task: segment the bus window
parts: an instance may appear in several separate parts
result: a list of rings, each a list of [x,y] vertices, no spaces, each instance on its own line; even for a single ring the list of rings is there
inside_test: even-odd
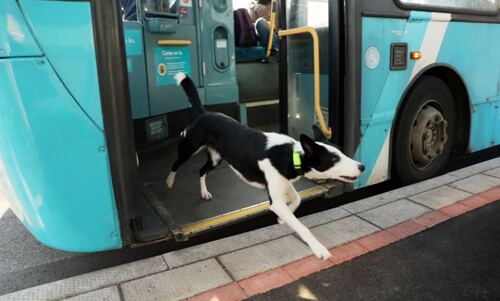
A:
[[[154,13],[152,14],[161,13],[159,14],[170,16],[177,17],[178,13],[178,1],[174,0],[146,0],[145,5],[145,11],[148,13]]]
[[[429,6],[439,6],[452,8],[471,9],[484,10],[495,11],[500,8],[500,2],[497,0],[472,0],[474,1],[466,0],[401,0],[402,3],[409,4],[415,4]]]

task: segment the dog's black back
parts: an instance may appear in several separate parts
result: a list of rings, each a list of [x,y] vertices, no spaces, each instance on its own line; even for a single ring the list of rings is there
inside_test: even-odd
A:
[[[288,138],[289,142],[273,146],[268,148],[269,135],[241,124],[232,118],[221,113],[208,112],[203,108],[194,84],[188,76],[176,76],[176,78],[185,91],[189,101],[193,108],[195,119],[187,128],[179,144],[179,154],[194,152],[204,145],[216,150],[226,161],[248,181],[266,185],[265,175],[258,166],[258,161],[268,158],[285,178],[294,179],[300,174],[294,169],[293,161],[294,139]],[[173,170],[177,170],[175,163]]]
[[[208,112],[203,108],[194,84],[191,79],[181,72],[175,78],[184,89],[193,108],[195,119],[186,129],[181,138],[178,149],[178,158],[171,171],[176,172],[179,166],[186,161],[202,147],[206,146],[209,154],[207,162],[200,172],[200,178],[216,166],[223,157],[236,172],[249,182],[259,184],[263,187],[267,185],[266,176],[259,164],[268,159],[272,167],[278,171],[280,175],[289,180],[297,179],[303,173],[306,177],[325,178],[336,178],[349,181],[357,179],[364,169],[360,163],[348,158],[328,142],[322,134],[323,143],[319,136],[319,128],[315,134],[318,143],[305,135],[301,135],[299,142],[288,136],[274,133],[265,133],[248,127],[221,113]],[[293,155],[294,151],[300,152],[301,164],[299,169],[294,168]],[[341,167],[334,170],[335,165]],[[341,164],[346,164],[343,169]]]

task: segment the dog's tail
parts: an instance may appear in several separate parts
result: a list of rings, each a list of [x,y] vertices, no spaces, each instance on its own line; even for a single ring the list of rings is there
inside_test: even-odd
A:
[[[183,88],[188,98],[188,99],[192,106],[195,116],[198,116],[206,112],[202,105],[202,104],[195,86],[192,80],[184,73],[180,72],[181,73],[177,73],[174,77],[177,81],[177,85],[182,85]]]

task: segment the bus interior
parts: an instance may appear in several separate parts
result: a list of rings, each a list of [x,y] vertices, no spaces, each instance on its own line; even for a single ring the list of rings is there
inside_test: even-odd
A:
[[[185,72],[193,79],[206,109],[224,113],[253,128],[271,132],[286,132],[296,139],[302,133],[312,135],[311,125],[318,122],[314,108],[313,48],[312,37],[307,33],[301,33],[281,42],[283,49],[288,51],[287,68],[280,70],[283,64],[266,62],[265,49],[259,46],[243,49],[235,46],[233,24],[233,10],[249,5],[247,1],[187,1],[173,1],[168,8],[163,1],[138,1],[138,21],[123,21],[131,105],[136,149],[138,157],[138,175],[140,190],[134,223],[135,240],[137,244],[159,240],[186,240],[190,236],[253,216],[267,212],[269,204],[267,193],[243,182],[224,162],[207,175],[207,187],[214,198],[205,201],[200,195],[199,171],[206,161],[204,152],[195,155],[179,169],[173,188],[168,188],[165,181],[177,154],[177,142],[180,134],[193,118],[193,114],[183,90],[176,85],[173,75],[178,72]],[[286,22],[288,27],[313,26],[320,35],[328,35],[328,3],[291,1]],[[294,184],[303,200],[340,194],[344,188],[340,182],[315,182],[304,178]],[[321,92],[322,111],[328,119],[328,84],[323,84]],[[321,68],[321,83],[328,83],[328,64],[324,63]],[[328,42],[319,47],[320,59],[327,60]],[[282,75],[288,83],[284,92],[280,92],[280,71]],[[308,11],[317,12],[314,18],[308,15]],[[280,94],[287,99],[280,103]]]

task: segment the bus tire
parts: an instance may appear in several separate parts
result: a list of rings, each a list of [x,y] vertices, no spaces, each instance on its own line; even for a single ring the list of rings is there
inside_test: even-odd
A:
[[[414,84],[408,93],[399,112],[395,128],[394,144],[393,145],[392,178],[404,184],[408,184],[424,180],[440,174],[443,170],[451,154],[455,127],[454,102],[452,94],[446,83],[439,78],[431,76],[421,76]]]

